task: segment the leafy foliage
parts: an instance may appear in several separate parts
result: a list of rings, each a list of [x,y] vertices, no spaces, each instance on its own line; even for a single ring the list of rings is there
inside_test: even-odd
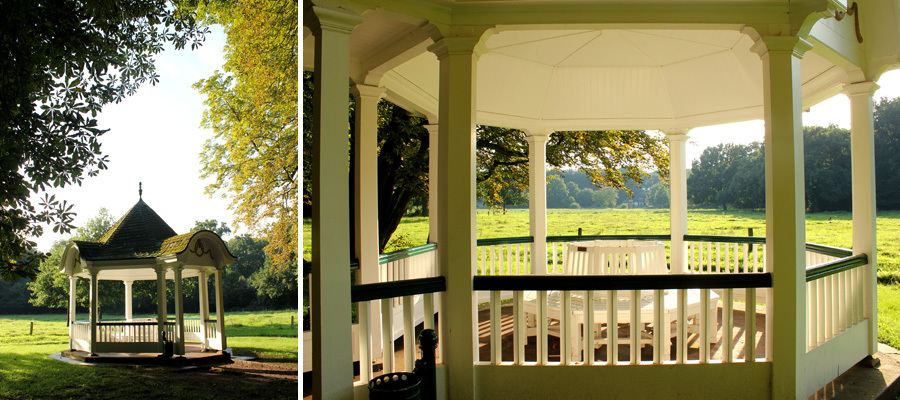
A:
[[[642,131],[573,131],[552,133],[546,145],[546,160],[551,169],[560,172],[565,168],[575,169],[586,174],[591,184],[599,188],[610,187],[623,190],[630,195],[634,192],[628,183],[642,184],[646,178],[651,176],[648,170],[658,170],[664,180],[668,180],[668,151],[664,140],[648,135]],[[501,200],[500,190],[512,186],[523,190],[528,188],[528,149],[524,131],[497,127],[479,126],[477,132],[477,175],[479,195],[490,206]],[[572,197],[571,201],[565,202],[560,197],[558,207],[568,207],[574,202],[586,207],[588,202],[585,196],[579,202],[571,188],[566,197]],[[551,201],[548,186],[548,207]]]
[[[900,170],[900,97],[891,99],[883,99],[875,104],[874,120],[875,164],[876,169],[877,205],[879,209],[900,209],[900,175],[896,172]]]
[[[223,192],[232,198],[231,208],[235,213],[237,224],[247,226],[252,232],[265,235],[268,240],[268,251],[276,268],[287,268],[297,256],[298,240],[298,153],[297,149],[298,131],[298,3],[291,1],[246,0],[242,1],[211,0],[194,2],[185,6],[196,10],[203,22],[223,24],[227,37],[224,71],[196,83],[194,87],[207,97],[202,126],[213,130],[213,137],[206,142],[201,157],[203,178],[213,177],[214,182],[206,188],[208,194]]]
[[[35,276],[43,255],[34,252],[35,244],[29,238],[43,234],[43,224],[50,224],[55,232],[69,232],[74,215],[71,204],[46,194],[47,188],[81,184],[85,176],[94,176],[106,167],[107,157],[102,155],[99,139],[106,131],[98,126],[96,116],[106,104],[117,102],[134,93],[141,84],[158,82],[153,56],[162,51],[167,42],[181,49],[188,44],[195,48],[203,40],[206,29],[197,26],[191,14],[174,10],[166,0],[136,0],[117,2],[98,0],[54,0],[50,1],[12,0],[0,4],[0,87],[0,186],[0,260],[0,277],[6,280]],[[45,193],[38,207],[31,203],[30,196]]]

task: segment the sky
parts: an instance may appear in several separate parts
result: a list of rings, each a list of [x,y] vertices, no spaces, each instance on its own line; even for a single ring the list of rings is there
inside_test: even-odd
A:
[[[108,168],[95,177],[85,177],[82,186],[70,186],[48,192],[75,205],[73,211],[77,213],[73,224],[77,227],[99,214],[100,207],[105,207],[115,219],[121,218],[138,200],[138,183],[143,183],[143,200],[179,234],[189,232],[197,220],[214,219],[225,222],[232,227],[233,214],[228,208],[230,200],[221,198],[221,192],[211,198],[203,192],[210,180],[200,180],[200,154],[205,141],[213,135],[211,131],[200,128],[204,97],[192,88],[192,84],[222,69],[225,36],[220,26],[213,26],[204,43],[198,50],[175,50],[170,47],[155,57],[160,82],[153,86],[145,84],[132,96],[119,103],[105,106],[97,118],[99,127],[111,129],[101,137],[102,153],[109,156]],[[43,236],[35,239],[40,250],[47,251],[55,241],[68,239],[74,232],[62,235],[45,226]],[[232,234],[247,233],[237,231]]]

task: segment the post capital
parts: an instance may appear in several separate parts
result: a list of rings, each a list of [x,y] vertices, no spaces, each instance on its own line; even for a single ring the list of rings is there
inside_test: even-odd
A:
[[[375,86],[371,85],[360,84],[356,84],[350,87],[350,91],[354,98],[358,99],[362,97],[366,97],[380,99],[384,94],[386,90],[384,87]]]
[[[439,60],[451,55],[470,55],[474,56],[476,60],[488,50],[479,37],[445,37],[436,41],[426,49],[435,54]]]
[[[870,81],[861,81],[863,82],[848,83],[844,85],[842,92],[843,93],[850,97],[863,96],[861,95],[872,97],[876,91],[881,87],[874,82]]]
[[[529,143],[546,143],[549,139],[549,137],[552,132],[548,131],[545,129],[525,129],[526,139]]]
[[[348,34],[358,25],[364,21],[363,17],[344,11],[340,11],[313,5],[304,11],[304,26],[308,27],[316,37],[323,30],[338,32],[343,32]]]
[[[437,134],[439,131],[439,124],[435,123],[431,123],[422,125],[430,134],[432,133]]]
[[[690,138],[689,133],[691,129],[687,128],[680,128],[678,129],[669,129],[661,132],[666,135],[666,138],[671,142],[685,141]]]
[[[793,56],[802,59],[805,53],[813,48],[812,44],[801,38],[793,36],[765,36],[756,41],[751,47],[750,50],[758,55],[762,59],[769,55],[769,53],[776,52],[781,53],[788,52]]]

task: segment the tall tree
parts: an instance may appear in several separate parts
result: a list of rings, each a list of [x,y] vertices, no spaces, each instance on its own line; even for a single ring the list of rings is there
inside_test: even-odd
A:
[[[225,222],[220,222],[214,219],[208,219],[201,221],[196,221],[192,231],[203,230],[208,230],[213,232],[220,236],[224,236],[232,233],[232,231]]]
[[[214,182],[205,189],[209,195],[222,191],[232,198],[231,208],[235,212],[236,224],[246,226],[254,233],[264,235],[269,243],[267,250],[276,268],[289,267],[292,259],[297,257],[299,230],[298,223],[298,118],[298,5],[296,1],[280,0],[203,0],[187,4],[187,8],[194,7],[203,22],[222,24],[227,37],[224,71],[196,83],[194,87],[206,97],[202,126],[213,130],[213,137],[205,143],[201,158],[202,178],[213,178]]]
[[[900,97],[891,99],[883,98],[875,104],[874,119],[875,160],[876,166],[877,208],[882,209],[900,209],[900,176],[895,172],[900,171],[900,134]]]
[[[117,102],[134,93],[144,83],[154,84],[160,79],[155,70],[153,56],[163,50],[167,42],[180,49],[189,43],[194,47],[202,41],[206,30],[196,25],[190,13],[177,10],[166,0],[135,0],[120,2],[101,0],[8,0],[0,4],[0,153],[0,277],[7,280],[35,276],[41,257],[35,250],[35,243],[28,238],[42,235],[44,223],[52,225],[54,231],[69,232],[74,215],[71,205],[46,194],[48,188],[81,184],[85,176],[93,176],[106,167],[107,158],[102,155],[99,137],[107,131],[99,127],[95,117],[106,104]],[[44,193],[38,206],[31,203],[31,195]]]
[[[806,203],[810,212],[833,211],[851,211],[851,179],[850,132],[833,125],[826,127],[817,126],[809,127],[804,127],[805,191]]]
[[[31,293],[30,303],[36,306],[63,308],[67,306],[69,301],[69,284],[68,277],[59,271],[60,260],[67,241],[57,241],[52,247],[47,258],[41,264],[38,273],[32,282],[28,282],[28,288]],[[106,233],[116,221],[108,212],[106,208],[101,208],[98,214],[76,230],[75,235],[69,240],[96,241]],[[124,292],[121,283],[112,281],[100,281],[100,304],[105,305],[121,299]],[[76,294],[78,305],[87,305],[89,301],[89,294],[87,285],[79,285]]]

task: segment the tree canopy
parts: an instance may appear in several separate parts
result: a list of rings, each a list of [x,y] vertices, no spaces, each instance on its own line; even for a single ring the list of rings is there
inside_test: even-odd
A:
[[[46,223],[55,231],[69,232],[74,215],[71,204],[46,194],[47,189],[81,183],[85,176],[93,176],[106,167],[107,158],[102,154],[99,138],[107,131],[98,126],[96,116],[106,104],[118,102],[132,94],[144,83],[154,84],[160,80],[154,66],[154,56],[170,43],[179,49],[189,44],[193,49],[203,40],[206,29],[197,25],[191,13],[175,9],[167,0],[136,0],[116,2],[101,0],[53,0],[49,1],[12,0],[0,2],[0,146],[0,278],[10,280],[22,277],[34,277],[43,255],[35,251],[35,243],[28,238],[41,235]],[[44,197],[36,207],[31,201],[31,196],[40,194]]]
[[[298,224],[298,117],[298,5],[296,1],[247,0],[236,2],[224,0],[195,1],[184,7],[196,10],[201,21],[223,25],[227,38],[224,70],[196,83],[194,87],[206,97],[202,126],[213,130],[213,137],[205,143],[201,157],[202,177],[215,180],[205,189],[209,195],[220,192],[232,199],[231,208],[235,213],[236,225],[246,226],[251,232],[266,236],[268,240],[267,250],[277,268],[288,267],[297,256],[299,229]]]

